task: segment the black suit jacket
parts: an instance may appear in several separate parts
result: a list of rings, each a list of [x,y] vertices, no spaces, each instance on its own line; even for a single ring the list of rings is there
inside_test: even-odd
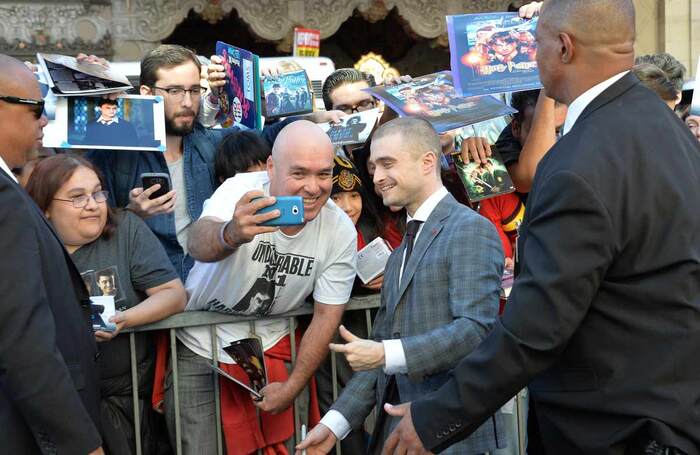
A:
[[[591,102],[570,131],[545,156],[538,167],[520,237],[521,269],[503,315],[485,341],[454,370],[451,380],[437,392],[412,403],[412,413],[418,433],[427,448],[437,452],[467,436],[507,399],[528,383],[536,405],[545,447],[550,454],[621,454],[634,439],[652,438],[693,455],[700,452],[700,293],[700,145],[668,107],[629,73]]]
[[[31,198],[4,171],[0,170],[0,301],[0,452],[11,454],[55,453],[62,454],[86,454],[100,446],[101,442],[95,422],[99,422],[99,389],[96,356],[97,351],[89,320],[89,298],[79,274],[59,239]]]

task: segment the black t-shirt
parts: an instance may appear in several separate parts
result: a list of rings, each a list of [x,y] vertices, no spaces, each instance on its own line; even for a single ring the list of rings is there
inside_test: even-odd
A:
[[[161,244],[152,232],[140,218],[131,212],[125,211],[117,214],[118,225],[116,230],[109,239],[100,238],[89,244],[82,246],[72,254],[72,258],[90,290],[90,295],[115,295],[115,308],[122,311],[137,305],[147,297],[146,290],[166,283],[178,277]],[[110,341],[98,343],[102,392],[103,396],[127,393],[130,389],[130,365],[129,334],[121,334]],[[149,333],[136,333],[136,351],[139,374],[140,389],[147,388],[152,380],[152,375],[141,375],[152,370],[155,350]]]
[[[508,124],[502,131],[497,140],[495,145],[496,149],[501,156],[506,167],[518,162],[522,147],[518,139],[513,134],[511,124]]]
[[[503,130],[496,142],[495,147],[499,154],[500,154],[504,164],[507,168],[513,164],[518,163],[522,148],[522,147],[519,141],[513,134],[511,124],[508,124]],[[517,192],[523,202],[526,204],[528,193],[523,193]]]

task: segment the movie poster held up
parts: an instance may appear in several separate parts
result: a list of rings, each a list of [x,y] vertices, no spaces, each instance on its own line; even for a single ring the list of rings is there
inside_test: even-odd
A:
[[[457,94],[453,85],[451,72],[444,71],[414,78],[409,82],[388,86],[379,86],[363,89],[383,101],[402,117],[407,116],[419,117],[431,123],[437,132],[441,133],[479,122],[513,113],[517,111],[508,106],[491,96],[462,97]]]
[[[223,60],[227,80],[225,86],[220,90],[219,101],[220,109],[216,119],[225,129],[237,123],[252,129],[262,130],[262,121],[260,101],[260,82],[258,56],[248,51],[219,41],[216,46],[216,55],[221,56]]]
[[[527,20],[520,18],[517,13],[485,13],[464,15],[447,16],[447,23],[451,60],[451,66],[456,92],[464,96],[470,96],[529,90],[541,87],[536,59],[535,31],[538,17]]]
[[[304,114],[313,112],[313,88],[306,71],[293,61],[283,61],[277,64],[282,74],[275,76],[268,76],[263,79],[263,87],[265,103],[265,117],[272,118]]]

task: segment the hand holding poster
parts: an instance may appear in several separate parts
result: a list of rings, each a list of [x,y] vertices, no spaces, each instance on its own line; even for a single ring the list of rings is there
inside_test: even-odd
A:
[[[376,124],[379,117],[379,109],[375,108],[357,113],[346,117],[339,123],[332,123],[317,124],[330,138],[333,145],[340,145],[361,144],[365,142]]]
[[[271,118],[303,114],[309,113],[313,112],[313,88],[310,80],[305,70],[300,66],[294,62],[283,62],[277,65],[283,72],[278,75],[265,77],[263,81],[263,87],[265,103],[265,114],[267,118]]]
[[[236,123],[244,125],[250,129],[262,129],[262,123],[260,99],[260,80],[258,62],[258,56],[246,50],[221,42],[216,42],[216,55],[222,56],[224,68],[226,75],[226,84],[221,88],[219,98],[219,112],[216,120],[225,128],[229,127]]]
[[[536,59],[535,31],[537,23],[537,16],[531,19],[521,19],[517,13],[485,13],[453,16],[447,16],[447,23],[451,60],[451,66],[456,92],[464,96],[470,96],[529,90],[541,87]]]

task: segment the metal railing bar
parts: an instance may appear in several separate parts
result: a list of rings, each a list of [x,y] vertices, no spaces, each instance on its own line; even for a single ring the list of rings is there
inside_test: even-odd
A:
[[[141,427],[140,422],[138,377],[136,356],[135,333],[129,333],[130,353],[131,376],[132,388],[132,396],[134,419],[134,430],[136,450],[136,455],[142,455]]]
[[[217,374],[212,374],[214,389],[215,407],[216,427],[217,449],[217,455],[223,455],[221,411],[220,382]],[[216,325],[210,325],[210,337],[212,357],[212,363],[214,366],[218,366],[218,342],[216,330]]]
[[[179,386],[177,352],[177,339],[174,330],[170,329],[171,362],[174,403],[175,423],[176,455],[182,455],[182,438],[180,413],[179,390]]]

